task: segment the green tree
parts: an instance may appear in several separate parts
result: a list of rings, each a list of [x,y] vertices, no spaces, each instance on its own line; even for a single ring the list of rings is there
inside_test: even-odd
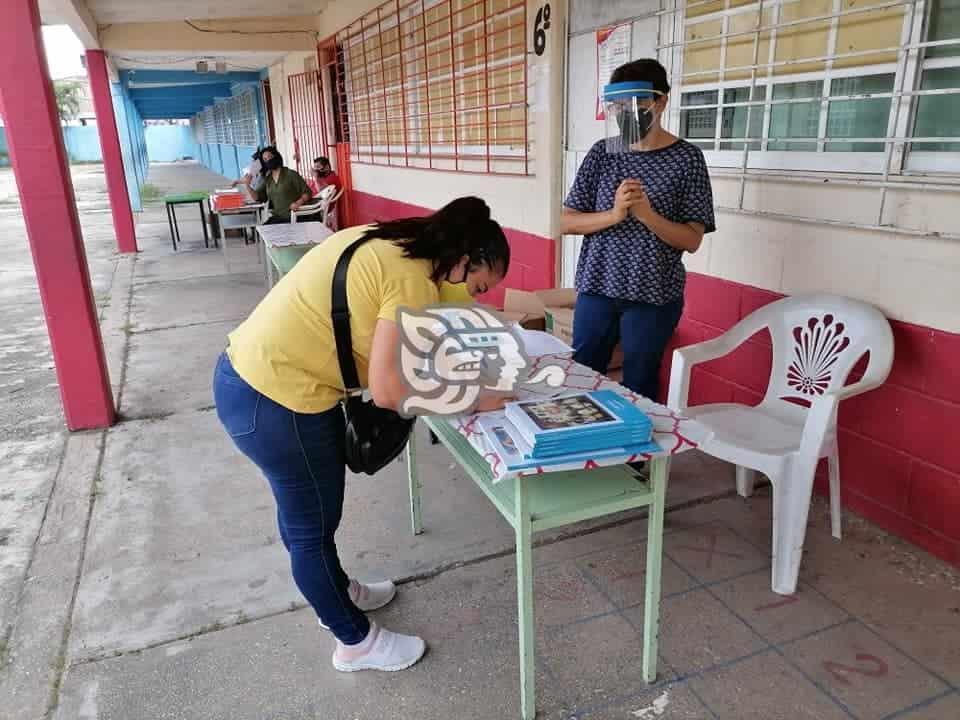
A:
[[[57,105],[59,118],[63,122],[69,121],[78,115],[80,108],[80,87],[76,82],[58,80],[54,82],[55,97]]]

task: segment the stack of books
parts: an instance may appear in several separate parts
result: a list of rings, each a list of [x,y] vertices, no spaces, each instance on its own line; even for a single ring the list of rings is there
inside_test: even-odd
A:
[[[658,447],[652,441],[652,423],[645,415],[624,397],[610,389],[508,403],[503,417],[482,417],[479,424],[493,448],[504,462],[508,470],[519,470],[541,465],[562,463],[655,451]]]

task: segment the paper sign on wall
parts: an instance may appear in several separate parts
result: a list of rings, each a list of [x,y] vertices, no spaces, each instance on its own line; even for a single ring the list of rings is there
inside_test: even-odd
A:
[[[629,61],[631,49],[632,25],[628,23],[607,28],[603,28],[596,31],[597,56],[597,107],[596,120],[605,120],[604,105],[602,99],[602,88],[609,83],[612,72],[621,65]]]

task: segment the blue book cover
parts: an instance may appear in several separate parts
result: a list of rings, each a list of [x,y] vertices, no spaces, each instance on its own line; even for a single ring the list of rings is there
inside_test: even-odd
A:
[[[611,390],[600,390],[548,398],[509,403],[506,407],[506,415],[534,453],[551,449],[587,450],[615,445],[620,446],[648,441],[652,433],[652,424],[646,416],[623,396]]]
[[[480,428],[508,471],[518,471],[530,469],[540,466],[582,462],[616,456],[627,456],[658,452],[662,449],[659,445],[651,441],[623,446],[579,452],[569,452],[547,458],[530,458],[530,449],[507,418],[481,417],[479,421]]]

